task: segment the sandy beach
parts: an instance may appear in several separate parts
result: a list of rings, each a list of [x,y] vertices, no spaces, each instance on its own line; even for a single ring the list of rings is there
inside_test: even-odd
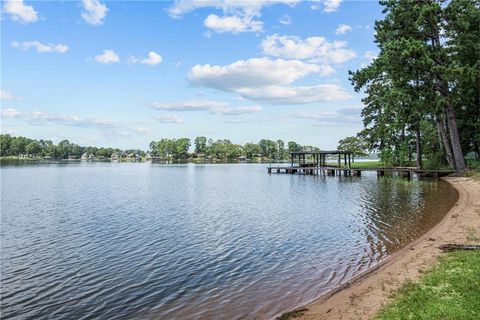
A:
[[[305,306],[307,310],[300,319],[369,319],[376,314],[380,307],[389,301],[389,299],[406,280],[417,280],[423,272],[435,263],[437,256],[442,252],[437,248],[441,245],[449,243],[474,243],[467,240],[467,234],[473,230],[480,233],[480,182],[471,178],[455,177],[443,178],[453,185],[459,191],[459,198],[457,202],[438,224],[421,237],[396,253],[371,270],[354,279],[345,285]]]

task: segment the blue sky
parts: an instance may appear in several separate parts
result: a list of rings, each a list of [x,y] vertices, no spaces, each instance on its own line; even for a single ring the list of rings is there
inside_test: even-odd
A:
[[[376,1],[349,1],[333,0],[309,2],[293,0],[248,1],[242,0],[184,1],[30,1],[2,0],[1,29],[1,45],[2,133],[59,141],[65,138],[84,145],[109,146],[147,149],[150,141],[165,138],[206,136],[213,139],[228,138],[237,143],[256,142],[262,138],[292,140],[326,149],[335,148],[339,139],[361,130],[361,95],[354,92],[348,78],[348,70],[355,70],[371,61],[378,52],[373,41],[375,19],[381,18],[381,8]]]

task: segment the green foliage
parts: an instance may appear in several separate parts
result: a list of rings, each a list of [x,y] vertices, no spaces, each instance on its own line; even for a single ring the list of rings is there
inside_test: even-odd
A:
[[[295,152],[302,151],[302,146],[297,143],[293,141],[289,141],[287,145],[288,151],[289,152]]]
[[[167,158],[172,159],[183,159],[183,160],[187,159],[190,146],[190,138],[169,139],[165,138],[156,142],[152,141],[150,144],[151,152],[152,155],[167,159]]]
[[[448,53],[452,55],[454,64],[451,68],[456,82],[454,88],[455,110],[461,135],[462,148],[467,152],[472,151],[476,153],[477,159],[480,157],[480,61],[479,57],[480,47],[480,1],[476,0],[457,0],[450,3],[445,10],[445,17],[448,21],[446,32],[449,40],[448,43],[451,49]]]
[[[474,228],[470,227],[466,230],[468,230],[467,239],[467,241],[474,242],[480,242],[480,235]]]
[[[252,143],[246,143],[243,147],[243,154],[244,154],[246,158],[251,159],[255,156],[254,155],[258,154],[262,151],[261,150],[258,144]]]
[[[285,143],[282,139],[276,141],[263,139],[256,143],[247,143],[243,145],[235,144],[227,139],[212,140],[205,137],[197,137],[194,143],[195,154],[190,154],[191,143],[189,138],[168,139],[164,138],[157,141],[151,141],[149,145],[150,149],[149,153],[153,157],[168,160],[178,160],[185,161],[191,157],[201,157],[226,161],[236,159],[241,156],[248,159],[263,158],[274,160],[288,160],[290,151],[313,150],[320,150],[316,147],[310,146],[303,146],[293,141],[288,141],[288,149],[285,149]],[[136,149],[128,149],[123,151],[119,149],[106,147],[81,146],[66,140],[61,141],[56,145],[48,140],[35,140],[23,137],[14,137],[7,134],[0,136],[0,157],[42,158],[47,157],[54,159],[80,158],[84,156],[88,159],[101,159],[112,158],[115,154],[118,158],[127,157],[143,157],[147,156],[146,152]]]
[[[468,161],[468,166],[470,170],[471,171],[466,172],[466,175],[470,177],[480,180],[480,160],[477,160],[471,159],[469,160]],[[480,209],[478,211],[480,214]]]
[[[261,152],[261,154],[265,156],[270,159],[276,159],[278,156],[278,151],[277,144],[275,141],[263,139],[261,140],[260,140],[258,144],[260,148]]]
[[[310,146],[303,146],[293,141],[289,141],[286,149],[284,140],[276,140],[262,139],[257,143],[248,142],[243,145],[235,144],[227,139],[219,139],[215,141],[202,136],[194,139],[194,152],[193,157],[200,158],[214,159],[223,161],[234,160],[239,157],[243,157],[247,159],[264,158],[274,160],[285,160],[289,159],[289,152],[305,150],[320,150],[316,147]],[[189,139],[185,138],[179,139],[162,139],[158,141],[152,141],[150,144],[150,152],[152,156],[158,157],[165,159],[185,160],[188,156]]]
[[[37,141],[33,141],[26,145],[25,150],[28,155],[38,156],[42,150],[41,146],[40,145]]]
[[[368,148],[367,142],[360,137],[350,136],[340,140],[337,149],[343,151],[348,151],[352,152],[354,156],[360,157],[364,157],[369,155],[366,151]]]
[[[474,160],[472,159],[468,161],[468,165],[470,169],[476,172],[480,173],[480,160]]]
[[[188,153],[190,146],[190,139],[188,138],[180,138],[180,139],[174,140],[174,153],[178,158],[185,159],[188,157]]]
[[[418,283],[408,282],[400,289],[393,301],[380,310],[376,318],[380,320],[399,319],[453,319],[472,320],[480,318],[480,251],[457,251],[442,256],[436,266],[427,272]]]
[[[209,140],[207,147],[207,155],[217,159],[227,160],[232,159],[239,157],[242,153],[242,148],[240,145],[234,144],[228,139],[224,139],[222,140],[216,140],[218,141]]]
[[[385,167],[384,163],[380,161],[356,161],[351,164],[351,168],[354,169],[373,169]]]
[[[195,145],[195,153],[200,154],[205,154],[207,149],[207,138],[203,136],[201,136],[196,138],[194,143]]]
[[[422,166],[422,156],[429,158],[437,158],[440,154],[452,167],[462,171],[465,166],[464,154],[472,151],[480,156],[480,67],[480,33],[478,29],[480,22],[479,0],[469,1],[464,0],[442,1],[411,1],[385,0],[380,2],[384,7],[384,19],[376,22],[375,28],[376,32],[375,39],[380,51],[378,58],[366,67],[350,73],[352,82],[356,91],[364,90],[366,95],[363,101],[365,107],[362,112],[365,128],[360,134],[366,142],[370,150],[379,150],[383,161],[396,165],[402,165],[410,161],[414,154],[418,160],[417,166]]]
[[[84,154],[92,155],[95,157],[103,157],[110,158],[113,153],[121,153],[120,149],[89,147],[83,147],[65,140],[61,141],[58,145],[53,144],[52,141],[46,140],[36,140],[23,137],[13,137],[7,134],[3,135],[0,135],[0,156],[5,157],[17,157],[38,158],[49,157],[55,159],[67,159],[72,156],[79,158]]]

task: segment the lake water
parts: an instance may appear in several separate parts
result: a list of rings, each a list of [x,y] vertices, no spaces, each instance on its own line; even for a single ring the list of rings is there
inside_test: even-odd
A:
[[[266,164],[160,165],[145,163],[66,163],[8,166],[1,167],[1,305],[2,319],[265,319],[313,299],[373,266],[435,225],[458,198],[457,192],[446,182],[388,177],[377,178],[375,173],[366,173],[361,177],[333,177],[266,174]]]

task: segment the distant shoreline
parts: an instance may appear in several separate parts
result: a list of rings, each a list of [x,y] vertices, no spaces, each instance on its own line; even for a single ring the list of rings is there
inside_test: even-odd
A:
[[[115,163],[144,163],[167,164],[186,164],[190,163],[199,164],[225,164],[248,163],[261,163],[265,164],[272,163],[290,163],[290,161],[284,160],[273,160],[267,159],[259,160],[261,159],[247,160],[227,160],[229,161],[221,160],[205,160],[201,159],[195,160],[194,159],[188,160],[153,160],[139,159],[141,160],[123,158],[121,159],[97,159],[93,160],[81,159],[48,159],[42,158],[20,157],[16,157],[8,156],[6,157],[0,157],[0,161],[7,162],[9,161],[14,162],[32,162],[55,163],[62,162],[81,163],[104,163],[108,162]]]
[[[391,296],[405,281],[418,279],[422,274],[423,270],[434,263],[441,252],[437,246],[449,243],[467,243],[468,228],[480,229],[480,181],[471,178],[455,177],[448,177],[443,179],[451,184],[460,193],[457,201],[440,222],[419,238],[406,246],[375,267],[351,280],[347,283],[307,304],[294,310],[305,310],[302,316],[295,319],[313,320],[318,319],[371,319],[381,307],[389,300]]]
[[[244,160],[230,159],[229,160],[217,159],[210,160],[194,158],[195,159],[179,160],[153,160],[142,159],[138,160],[125,158],[115,160],[115,159],[73,159],[49,159],[38,157],[28,157],[7,156],[3,157],[0,157],[0,161],[5,161],[20,162],[24,161],[33,162],[43,162],[47,163],[52,162],[81,162],[85,163],[89,162],[93,163],[100,162],[111,162],[115,163],[124,162],[151,163],[166,164],[185,164],[189,163],[200,164],[219,164],[252,163],[273,164],[290,163],[290,160],[261,159],[257,158]],[[381,163],[378,159],[360,158],[354,162],[357,166],[364,165],[369,167],[374,163],[381,165]]]
[[[110,159],[112,158],[94,159],[83,159],[79,158],[71,159],[57,159],[53,158],[31,157],[9,156],[0,157],[0,162],[43,162],[47,163],[52,162],[81,162],[85,163],[89,162],[93,163],[100,162],[100,163],[104,162],[121,163],[127,162],[166,164],[185,164],[189,163],[200,164],[222,164],[247,163],[278,164],[290,164],[292,160],[286,159],[279,160],[264,158],[257,158],[241,160],[235,159],[215,159],[193,158],[184,160],[178,159],[148,159],[144,158],[138,159],[130,158]],[[358,158],[352,165],[352,167],[360,168],[367,167],[371,168],[375,164],[383,168],[383,164],[379,159],[363,158]],[[335,164],[337,161],[330,161],[327,163]]]

